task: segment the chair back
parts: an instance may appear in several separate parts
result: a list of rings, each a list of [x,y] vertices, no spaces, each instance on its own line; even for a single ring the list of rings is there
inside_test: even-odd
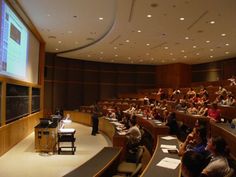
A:
[[[144,151],[144,147],[143,146],[139,146],[137,151],[136,154],[136,164],[139,164],[141,161]]]

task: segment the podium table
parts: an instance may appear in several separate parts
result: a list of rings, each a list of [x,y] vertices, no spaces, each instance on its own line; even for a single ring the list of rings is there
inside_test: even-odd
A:
[[[61,154],[61,152],[72,152],[70,153],[74,154],[76,150],[75,143],[75,138],[74,136],[76,131],[74,130],[76,129],[70,128],[61,128],[63,129],[59,129],[58,134],[58,154]],[[65,150],[68,149],[70,150]]]
[[[57,135],[57,125],[58,124],[54,123],[47,125],[45,125],[41,123],[35,127],[35,150],[38,152],[52,152],[52,153],[56,151]]]

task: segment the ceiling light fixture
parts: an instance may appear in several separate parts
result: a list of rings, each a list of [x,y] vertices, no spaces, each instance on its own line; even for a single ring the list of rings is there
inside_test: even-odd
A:
[[[150,14],[148,14],[147,17],[150,18],[153,16]]]
[[[199,55],[199,53],[196,53],[196,55]]]
[[[128,43],[131,41],[127,40],[125,41]]]
[[[100,22],[102,19],[103,21],[103,17],[99,17]]]
[[[212,54],[210,57],[211,58],[213,58]]]
[[[215,49],[210,49],[210,51],[213,51]]]
[[[208,41],[207,39],[206,43],[210,43],[209,39]]]
[[[224,45],[229,46],[229,44],[227,43]]]
[[[186,40],[190,39],[188,38],[190,37],[185,37]]]
[[[194,45],[193,48],[194,48],[198,47]]]
[[[166,46],[163,48],[167,50],[168,48],[168,46]]]
[[[228,50],[227,52],[226,50],[225,54],[229,54]]]
[[[182,21],[186,19],[182,17],[178,19]]]
[[[150,46],[150,44],[148,43],[145,45]]]
[[[223,37],[227,35],[224,33],[222,33],[221,36],[223,36]]]
[[[182,53],[186,52],[184,51],[186,50],[181,50]]]
[[[139,33],[142,31],[140,30],[136,31]]]
[[[118,47],[114,47],[115,51],[117,48]]]

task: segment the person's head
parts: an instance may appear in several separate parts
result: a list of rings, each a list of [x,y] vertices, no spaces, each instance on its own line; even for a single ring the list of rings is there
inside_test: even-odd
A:
[[[194,151],[186,151],[183,155],[182,160],[182,164],[181,168],[182,176],[185,177],[198,177],[201,173],[204,167],[204,159],[202,155]]]
[[[131,126],[135,126],[137,122],[137,120],[136,116],[133,116],[130,120],[130,122]]]
[[[213,109],[217,109],[218,107],[216,102],[214,102],[213,104],[212,102],[212,107]]]
[[[195,130],[195,136],[196,140],[200,143],[200,142],[205,143],[207,142],[207,132],[205,127],[203,126],[198,126],[200,127],[196,127]]]
[[[221,136],[216,136],[218,137],[212,137],[208,140],[206,149],[212,153],[215,154],[225,155],[226,151],[226,147],[227,145],[225,141]]]

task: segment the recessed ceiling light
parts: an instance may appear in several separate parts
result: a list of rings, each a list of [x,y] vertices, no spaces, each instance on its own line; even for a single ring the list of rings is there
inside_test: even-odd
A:
[[[128,57],[129,61],[131,58],[132,57]]]
[[[86,55],[89,57],[90,57],[90,55]]]
[[[140,30],[136,31],[139,33],[142,31]]]
[[[177,58],[172,58],[173,61],[177,60],[175,59]]]
[[[150,18],[153,16],[150,14],[148,14],[147,17]]]
[[[210,49],[210,51],[213,51],[215,49]]]
[[[182,21],[186,19],[182,17],[178,19]]]
[[[58,51],[60,49],[57,48],[54,50]]]
[[[173,55],[173,53],[170,53],[170,55]]]
[[[101,54],[103,54],[102,50],[100,53]]]
[[[62,43],[62,41],[58,41],[58,43]]]
[[[127,43],[130,42],[128,39],[126,41]]]
[[[229,46],[229,44],[227,43],[224,45]]]
[[[117,53],[115,56],[116,57],[118,57]]]
[[[152,62],[154,59],[155,58],[151,58]]]
[[[190,37],[185,37],[186,40],[190,39],[188,38]]]
[[[211,58],[213,58],[212,54],[210,57]]]
[[[225,54],[229,54],[228,50],[227,52],[226,50]]]
[[[206,43],[210,43],[209,39],[208,41],[207,39]]]
[[[163,48],[167,50],[168,48],[168,46],[166,46]]]
[[[223,36],[223,37],[227,35],[224,33],[222,33],[221,36]]]
[[[115,51],[117,48],[118,47],[114,47]]]
[[[215,21],[210,21],[210,24],[215,24]]]
[[[148,43],[145,45],[150,46],[150,44]]]
[[[193,48],[194,48],[198,47],[194,45]]]
[[[103,20],[103,17],[99,17],[99,20]]]
[[[199,53],[196,53],[196,55],[199,55]]]
[[[151,55],[148,53],[146,53],[146,55]]]
[[[186,50],[181,50],[182,53],[186,52],[184,51]]]
[[[187,56],[184,56],[184,58],[187,58]]]

